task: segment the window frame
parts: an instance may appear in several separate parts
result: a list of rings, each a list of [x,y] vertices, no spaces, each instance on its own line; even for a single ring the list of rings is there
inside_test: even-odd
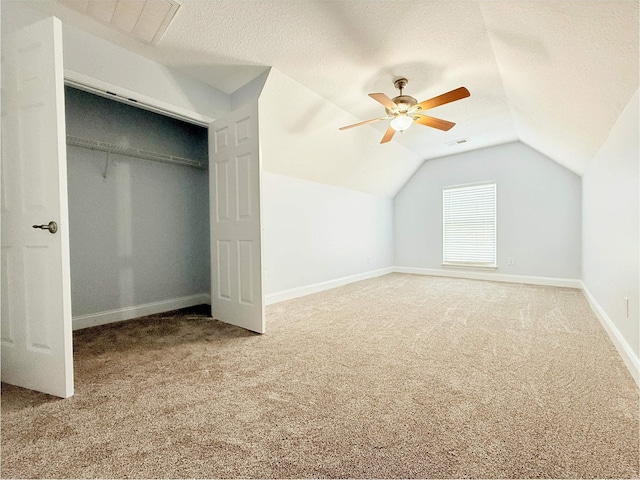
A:
[[[497,181],[486,181],[475,183],[452,185],[442,187],[442,206],[441,210],[442,220],[442,266],[451,267],[468,267],[484,269],[497,269],[497,256],[498,232],[497,224],[498,196]],[[459,189],[469,189],[475,187],[481,187],[483,186],[493,186],[493,256],[492,261],[475,261],[472,259],[459,261],[451,260],[446,260],[446,247],[447,229],[445,209],[446,205],[445,200],[447,190],[448,191]]]

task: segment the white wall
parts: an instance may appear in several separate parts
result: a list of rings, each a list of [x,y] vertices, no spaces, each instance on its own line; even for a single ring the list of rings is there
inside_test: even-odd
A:
[[[106,152],[68,146],[68,186],[70,237],[72,310],[74,318],[156,303],[166,304],[187,297],[199,296],[200,300],[209,293],[209,239],[208,172],[187,167],[171,165],[111,153],[105,179]],[[66,88],[66,126],[68,135],[197,160],[207,164],[207,130],[77,90]]]
[[[272,68],[260,93],[259,102],[262,173],[263,237],[263,252],[267,295],[283,299],[282,293],[295,289],[299,293],[309,293],[312,286],[326,282],[324,286],[335,286],[348,277],[352,280],[380,273],[380,269],[391,268],[393,257],[393,210],[391,197],[410,174],[409,166],[419,165],[420,159],[398,144],[380,145],[378,132],[369,127],[343,132],[337,131],[340,125],[355,123],[356,119],[310,90]],[[254,96],[259,91],[264,79],[256,79],[246,92]],[[233,94],[234,103],[240,103],[245,96]]]
[[[286,176],[265,172],[262,177],[263,238],[264,262],[267,295],[359,274],[392,266],[393,236],[393,207],[391,199]]]
[[[212,87],[187,77],[169,68],[71,26],[65,24],[63,28],[64,62],[65,70],[71,70],[151,98],[160,100],[169,105],[204,115],[213,120],[230,111],[231,103],[229,96]]]
[[[230,96],[212,87],[192,79],[165,66],[67,24],[63,24],[63,46],[64,68],[125,89],[143,96],[160,100],[167,104],[212,118],[217,118],[230,110],[231,104]],[[28,3],[20,0],[2,0],[3,5],[2,18],[3,35],[48,16],[45,12],[29,7]]]
[[[259,98],[269,75],[270,69],[269,69],[235,91],[231,95],[231,110],[235,110],[252,101],[256,102]]]
[[[395,227],[395,266],[442,270],[442,188],[447,186],[489,181],[497,181],[497,270],[493,273],[498,274],[579,279],[581,274],[581,182],[580,177],[520,142],[516,142],[426,161],[394,199]],[[514,257],[515,265],[507,266],[507,257]],[[451,272],[460,270],[446,269]]]
[[[639,120],[639,96],[637,92],[619,118],[603,146],[589,164],[583,177],[583,282],[587,290],[635,356],[635,370],[639,370],[638,358],[640,354],[640,315],[639,311],[640,269],[639,259],[640,241],[640,194],[639,165],[640,151],[638,133],[640,129]],[[627,318],[625,297],[629,299],[629,315]]]

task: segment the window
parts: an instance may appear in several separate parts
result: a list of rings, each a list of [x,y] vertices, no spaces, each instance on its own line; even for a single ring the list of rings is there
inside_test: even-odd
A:
[[[443,264],[449,264],[470,265],[496,267],[496,183],[486,183],[473,185],[445,187],[443,191]]]

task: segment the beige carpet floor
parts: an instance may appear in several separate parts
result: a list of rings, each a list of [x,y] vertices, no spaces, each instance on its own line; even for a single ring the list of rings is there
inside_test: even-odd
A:
[[[78,331],[74,336],[76,395],[66,401],[6,385],[2,386],[2,477],[149,478],[312,477],[403,478],[637,478],[639,474],[639,391],[579,290],[393,274],[268,307],[268,333],[261,337],[207,318],[204,307]]]

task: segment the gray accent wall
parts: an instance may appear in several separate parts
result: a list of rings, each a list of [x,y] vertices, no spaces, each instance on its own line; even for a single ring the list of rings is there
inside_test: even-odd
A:
[[[396,196],[394,202],[394,254],[395,266],[444,270],[442,263],[442,187],[492,181],[497,183],[497,274],[579,279],[581,275],[581,180],[579,176],[520,142],[515,142],[426,161]],[[514,266],[506,265],[508,257],[514,257]]]
[[[68,185],[71,263],[72,303],[74,317],[210,293],[208,181],[208,171],[115,154],[111,153],[104,177],[107,153],[68,145]],[[68,87],[65,90],[67,135],[130,147],[207,162],[207,130],[202,128]]]

